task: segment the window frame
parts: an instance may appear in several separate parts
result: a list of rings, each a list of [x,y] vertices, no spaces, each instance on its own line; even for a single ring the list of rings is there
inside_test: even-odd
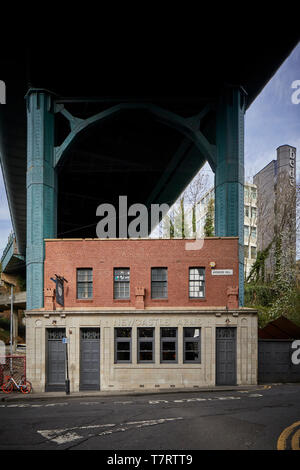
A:
[[[130,300],[130,267],[114,267],[113,270],[113,299],[116,300]],[[115,293],[116,284],[123,284],[127,283],[126,284],[128,283],[129,290],[128,297],[116,297],[116,291]],[[129,272],[129,281],[116,281],[115,278],[115,272],[118,271],[123,271],[128,270]]]
[[[177,364],[178,364],[178,327],[160,327],[160,363]],[[163,351],[163,347],[162,347],[164,342],[174,342],[175,344],[175,360],[164,360],[163,357],[163,352],[167,352],[168,351]],[[176,336],[174,337],[163,337],[161,332],[165,329],[175,329],[176,331]]]
[[[194,326],[196,327],[183,327],[183,363],[190,364],[201,364],[201,327]],[[187,360],[185,356],[186,351],[187,353],[185,346],[187,342],[199,343],[198,344],[199,359],[195,360]],[[199,338],[197,339],[193,337],[186,337],[184,332],[188,329],[192,329],[191,328],[195,329],[199,329]]]
[[[201,266],[191,266],[189,267],[188,276],[188,293],[189,299],[195,300],[204,299],[206,298],[206,276],[205,267]],[[198,282],[202,282],[203,284],[203,296],[191,296],[191,282],[195,283]],[[203,270],[203,280],[199,280],[191,279],[191,270],[194,269],[199,269]]]
[[[151,299],[154,300],[167,300],[168,298],[168,267],[163,266],[160,266],[156,267],[151,267]],[[166,296],[162,297],[153,297],[153,288],[155,282],[157,286],[158,283],[165,283],[166,285]],[[153,274],[154,270],[165,270],[166,274],[166,280],[153,280]]]
[[[137,330],[137,362],[140,363],[155,363],[155,328],[153,327],[138,327]],[[143,342],[152,343],[152,360],[144,360],[140,359],[140,351],[141,353],[140,347],[140,343]],[[151,329],[153,334],[152,333],[152,337],[140,337],[139,335],[139,331],[143,329]]]
[[[115,327],[114,330],[114,362],[115,364],[124,363],[122,364],[128,363],[126,364],[132,363],[132,328],[130,327]],[[117,353],[123,351],[118,351],[117,347],[119,343],[124,343],[128,341],[130,345],[129,349],[129,353],[130,357],[129,360],[118,360]],[[120,329],[129,329],[130,331],[130,337],[118,337],[117,334],[117,330]],[[128,352],[128,350],[124,350],[124,352]]]
[[[92,300],[94,292],[93,291],[93,268],[83,268],[79,267],[81,268],[76,268],[76,299],[79,300]],[[84,284],[88,286],[91,285],[91,296],[85,297],[79,297],[78,292],[78,288],[80,284]],[[90,271],[91,273],[91,280],[89,281],[79,281],[78,278],[79,271]]]

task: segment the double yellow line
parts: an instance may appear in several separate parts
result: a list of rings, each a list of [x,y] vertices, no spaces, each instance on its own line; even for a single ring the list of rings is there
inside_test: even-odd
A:
[[[291,443],[290,445],[292,450],[300,450],[300,425],[300,421],[297,421],[288,427],[284,429],[282,433],[280,435],[277,442],[277,450],[286,450],[287,446],[287,441],[291,436]],[[299,428],[294,433],[294,431],[298,426]]]

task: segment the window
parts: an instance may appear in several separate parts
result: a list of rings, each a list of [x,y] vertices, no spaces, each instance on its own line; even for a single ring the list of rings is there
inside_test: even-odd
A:
[[[131,363],[131,336],[132,328],[115,328],[115,363]]]
[[[188,363],[201,363],[201,339],[200,335],[201,329],[199,328],[188,327],[183,329],[183,352],[184,356],[183,358],[183,362]]]
[[[128,268],[115,268],[114,271],[114,299],[129,299],[130,297],[130,269]]]
[[[252,246],[251,247],[251,259],[256,259],[256,247]]]
[[[245,206],[244,208],[245,212],[245,216],[248,217],[249,217],[249,206]]]
[[[253,207],[251,209],[251,218],[255,219],[256,217],[256,209],[257,208]]]
[[[251,188],[251,193],[252,199],[256,199],[257,195],[256,188]]]
[[[151,298],[153,299],[157,299],[168,298],[168,293],[167,268],[152,268],[151,271]]]
[[[91,268],[87,269],[78,268],[77,271],[77,299],[91,299],[93,295],[93,272]]]
[[[251,230],[251,238],[255,239],[256,237],[256,227],[252,227]]]
[[[154,328],[138,328],[137,330],[138,334],[137,339],[138,337],[138,362],[154,362]]]
[[[249,237],[249,226],[245,225],[244,226],[244,237]]]
[[[249,254],[249,247],[246,245],[244,245],[244,258],[248,258]]]
[[[192,298],[204,298],[205,294],[205,268],[201,268],[196,267],[198,268],[190,268],[189,271],[189,297]]]
[[[177,328],[161,328],[161,362],[173,363],[177,363]]]

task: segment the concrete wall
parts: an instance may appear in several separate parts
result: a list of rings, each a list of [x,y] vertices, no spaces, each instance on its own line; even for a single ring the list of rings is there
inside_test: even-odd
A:
[[[241,308],[239,312],[213,311],[188,311],[158,312],[148,311],[143,314],[133,312],[115,313],[111,314],[82,312],[72,313],[68,312],[65,316],[59,315],[56,311],[46,315],[41,312],[28,312],[26,320],[27,336],[27,377],[32,383],[34,392],[43,392],[45,388],[46,372],[45,368],[46,352],[46,328],[64,327],[70,340],[69,346],[69,367],[71,392],[79,391],[80,367],[80,327],[100,327],[100,390],[133,390],[178,387],[176,388],[211,386],[215,386],[215,375],[216,327],[223,327],[227,325],[237,327],[237,385],[257,384],[257,319],[256,312]],[[185,326],[201,327],[201,364],[183,364],[183,330]],[[160,364],[160,327],[171,326],[178,328],[178,364]],[[114,327],[132,327],[132,364],[114,364]],[[147,364],[137,363],[137,327],[155,327],[155,363]]]

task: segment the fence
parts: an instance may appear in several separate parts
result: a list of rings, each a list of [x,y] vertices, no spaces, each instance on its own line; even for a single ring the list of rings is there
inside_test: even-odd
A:
[[[26,356],[15,356],[7,355],[5,356],[0,356],[0,387],[2,384],[5,376],[12,375],[17,383],[23,375],[26,379]]]

